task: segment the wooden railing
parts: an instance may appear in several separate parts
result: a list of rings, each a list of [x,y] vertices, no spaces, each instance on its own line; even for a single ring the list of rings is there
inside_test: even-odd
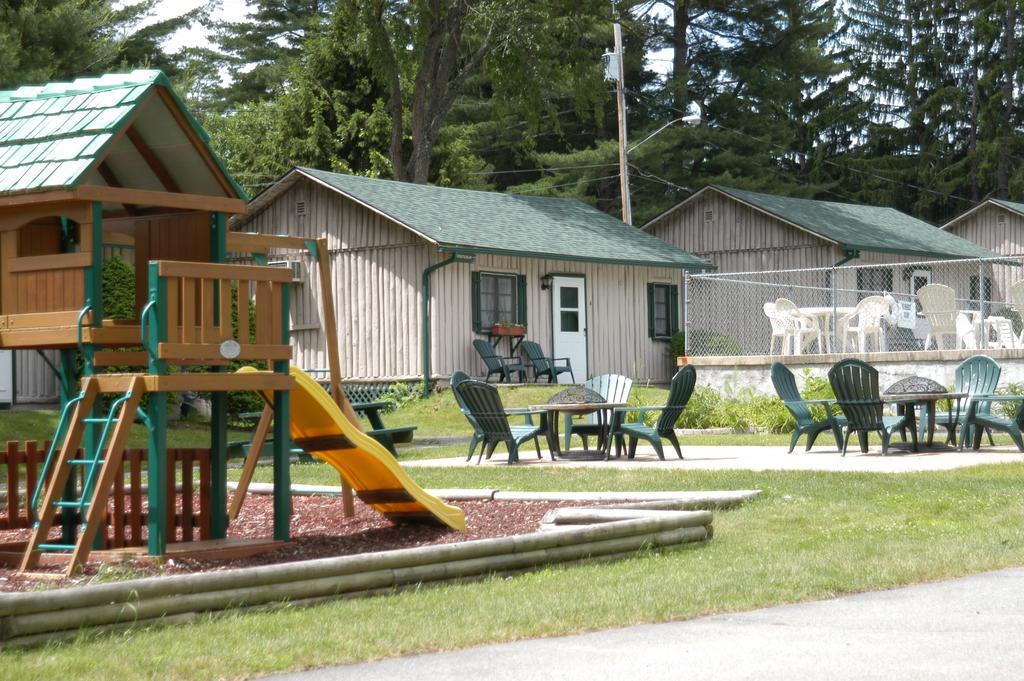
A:
[[[154,267],[160,279],[159,296],[151,299],[142,321],[148,335],[154,326],[161,330],[161,337],[156,345],[158,358],[162,360],[194,362],[203,360],[218,363],[231,359],[250,361],[289,360],[293,351],[287,340],[288,288],[293,277],[290,270],[272,267],[167,261],[151,262],[151,278]],[[224,341],[235,340],[238,346],[232,356],[226,356]],[[156,315],[157,325],[150,324],[147,315]],[[154,339],[147,337],[146,345],[151,345]]]
[[[4,263],[3,308],[5,314],[77,312],[83,307],[85,298],[83,270],[91,264],[91,253],[68,253],[48,255],[12,258]]]
[[[168,504],[167,526],[171,543],[210,539],[210,490],[211,480],[210,451],[206,449],[168,449],[166,458],[168,471],[164,478],[171,485],[180,480],[180,491],[168,489],[168,498],[178,502]],[[103,549],[146,545],[148,517],[143,484],[148,451],[142,449],[129,449],[124,452],[122,475],[116,477],[100,533]],[[21,443],[11,441],[0,452],[0,468],[3,472],[0,484],[7,496],[0,506],[0,530],[30,528],[33,521],[28,506],[39,476],[49,443],[32,441]]]

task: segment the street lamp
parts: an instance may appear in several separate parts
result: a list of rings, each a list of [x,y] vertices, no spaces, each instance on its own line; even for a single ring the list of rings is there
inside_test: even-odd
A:
[[[699,126],[703,121],[700,115],[692,114],[670,120],[632,146],[627,148],[625,139],[620,140],[620,163],[622,170],[620,179],[621,189],[624,204],[623,213],[623,221],[628,224],[632,224],[631,194],[628,176],[628,155],[640,146],[674,124],[681,124],[688,126]]]
[[[681,123],[686,126],[697,126],[702,123],[702,119],[700,115],[695,114],[691,114],[671,120],[663,125],[653,132],[644,137],[643,139],[627,149],[626,154],[630,153],[646,142],[674,124]]]

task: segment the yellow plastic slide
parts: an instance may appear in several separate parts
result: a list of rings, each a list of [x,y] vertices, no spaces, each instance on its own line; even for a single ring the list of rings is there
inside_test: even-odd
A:
[[[460,531],[465,531],[465,518],[461,509],[447,504],[426,492],[409,477],[388,450],[349,421],[327,392],[306,373],[293,366],[290,370],[297,383],[290,400],[290,435],[296,445],[329,464],[341,474],[361,499],[389,518],[398,522],[414,520],[433,519]],[[239,372],[256,371],[250,367],[242,367]]]

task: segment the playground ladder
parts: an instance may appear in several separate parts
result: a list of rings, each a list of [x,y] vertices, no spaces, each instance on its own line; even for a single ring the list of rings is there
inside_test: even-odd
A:
[[[71,552],[71,558],[66,575],[71,576],[78,565],[84,565],[103,519],[114,477],[121,474],[124,447],[142,396],[146,391],[143,373],[132,376],[129,389],[113,401],[107,414],[100,418],[89,417],[98,396],[104,392],[98,379],[94,377],[83,378],[83,391],[65,406],[42,470],[30,507],[37,517],[19,571],[31,570],[37,565],[42,552]],[[81,528],[74,544],[46,542],[58,512],[65,509],[77,511]],[[83,468],[81,491],[77,499],[62,499],[67,482],[76,468]],[[101,432],[81,459],[76,456],[86,427],[102,425]],[[66,427],[67,431],[58,453],[56,448]],[[53,473],[47,484],[46,475],[52,466]],[[41,506],[38,499],[45,489],[45,493]]]

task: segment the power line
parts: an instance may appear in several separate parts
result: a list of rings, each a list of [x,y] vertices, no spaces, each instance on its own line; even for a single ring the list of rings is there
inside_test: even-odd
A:
[[[878,174],[873,172],[862,170],[827,159],[821,159],[822,163],[850,172],[886,182],[911,188],[921,192],[930,194],[949,199],[954,199],[972,206],[977,205],[976,201],[950,193],[945,193],[927,188],[919,185]],[[771,146],[788,154],[801,155],[807,155],[807,152],[797,151],[774,142],[725,125],[718,122],[706,121],[707,126],[717,128],[743,136],[766,145]],[[651,97],[640,92],[629,90],[630,94],[643,99],[652,104],[664,107],[679,114],[688,115],[687,112],[670,105],[655,101]]]
[[[488,171],[474,171],[466,174],[473,175],[495,175],[521,173],[527,173],[568,170],[609,167],[617,166],[617,163],[604,163],[602,164],[589,164],[566,166],[549,166],[531,169],[508,170]]]
[[[552,189],[583,184],[586,184],[620,177],[618,173],[614,174],[595,178],[586,179],[543,187],[538,188],[514,191],[509,193],[518,194],[527,194],[545,191]]]

